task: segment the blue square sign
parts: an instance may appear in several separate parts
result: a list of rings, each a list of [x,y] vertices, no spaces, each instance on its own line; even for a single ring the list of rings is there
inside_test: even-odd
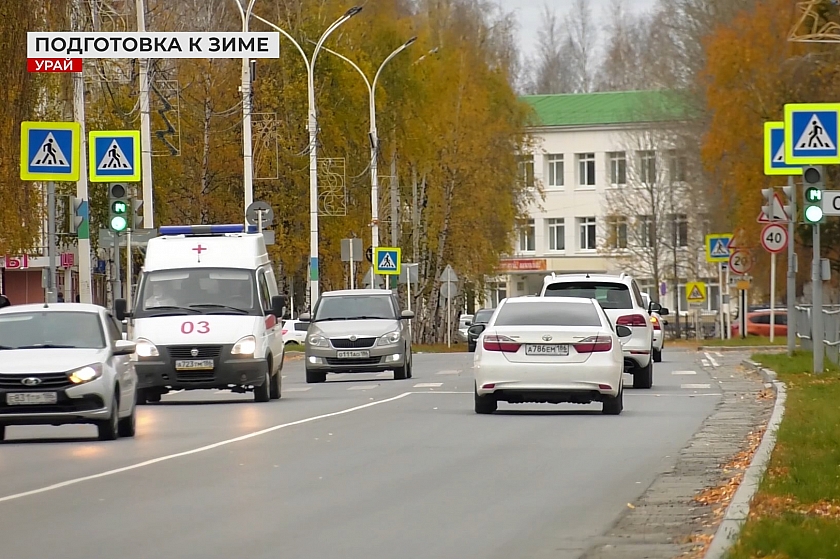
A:
[[[140,131],[123,130],[121,131],[92,131],[89,135],[89,153],[90,181],[95,182],[138,182],[141,178],[139,161],[140,147]]]
[[[784,142],[785,131],[783,122],[766,122],[764,125],[764,171],[765,175],[771,175],[796,176],[802,174],[803,170],[802,165],[793,165],[785,163]]]
[[[840,130],[840,104],[794,104],[785,106],[785,112],[784,131],[785,163],[802,165],[817,164],[831,164],[840,163],[840,138],[837,134]]]
[[[21,179],[31,181],[77,181],[80,177],[80,163],[81,125],[74,122],[22,122],[21,127]]]

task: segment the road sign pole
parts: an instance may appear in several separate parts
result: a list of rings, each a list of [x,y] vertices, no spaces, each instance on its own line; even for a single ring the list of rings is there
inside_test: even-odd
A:
[[[350,261],[349,263],[350,273],[350,289],[353,290],[355,289],[355,271],[354,262],[353,243],[352,238],[349,244]]]
[[[113,301],[122,297],[122,290],[120,258],[120,234],[117,232],[113,232],[113,247],[114,263],[115,267],[114,274]]]
[[[725,274],[725,281],[727,297],[726,296],[725,311],[725,325],[726,339],[732,339],[731,322],[731,306],[732,308],[731,299],[730,276],[730,269],[728,265]]]
[[[446,320],[447,328],[447,346],[451,348],[451,297],[447,297],[447,322]]]
[[[410,267],[406,267],[407,285],[407,310],[411,311],[411,278]],[[412,323],[409,319],[409,338],[413,343]]]
[[[47,293],[46,302],[51,303],[56,302],[56,237],[56,215],[55,184],[53,181],[48,181],[48,243],[49,275],[47,285]]]
[[[131,229],[129,228],[126,233],[127,244],[126,249],[127,264],[126,267],[126,283],[127,287],[126,292],[126,297],[127,307],[131,309],[132,293],[132,286],[133,274],[131,240]]]
[[[84,202],[85,210],[82,221],[77,232],[78,240],[79,302],[89,304],[93,303],[92,291],[91,249],[90,238],[89,201],[86,158],[87,148],[85,126],[84,76],[82,72],[73,74],[73,87],[74,117],[81,127],[80,135],[81,149],[79,156],[80,174],[76,187],[76,197]]]
[[[824,341],[822,303],[822,287],[820,235],[820,224],[816,222],[813,226],[813,252],[812,275],[812,335],[813,357],[813,373],[818,374],[823,373]]]
[[[796,196],[795,181],[793,176],[788,176],[788,183],[789,189],[792,194],[789,198],[791,209],[791,214],[787,225],[788,235],[788,245],[787,249],[788,259],[786,288],[787,292],[787,314],[788,318],[787,337],[787,354],[792,357],[796,343],[795,331],[790,322],[795,313],[796,291],[796,257],[794,243],[795,226],[797,213],[796,208]]]
[[[725,327],[724,310],[723,299],[724,286],[723,263],[718,263],[719,273],[719,315],[720,335],[720,339],[723,340],[725,339]]]
[[[771,345],[774,341],[775,317],[775,301],[776,279],[776,253],[771,251],[770,276],[770,330],[769,337]]]
[[[747,289],[743,289],[739,291],[739,298],[740,312],[739,316],[741,336],[742,339],[746,339],[747,335],[746,328],[747,330],[747,322],[746,318],[747,312]]]

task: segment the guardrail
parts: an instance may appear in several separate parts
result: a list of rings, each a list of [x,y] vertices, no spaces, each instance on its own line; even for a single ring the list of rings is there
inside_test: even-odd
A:
[[[821,315],[823,323],[823,336],[822,345],[826,356],[833,364],[840,364],[840,305],[824,305],[821,310]],[[812,307],[808,305],[795,306],[795,333],[800,345],[804,350],[813,351],[815,345],[812,336]]]

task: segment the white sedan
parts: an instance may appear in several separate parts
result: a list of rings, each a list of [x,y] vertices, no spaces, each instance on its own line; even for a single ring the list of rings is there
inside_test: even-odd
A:
[[[495,413],[499,400],[511,403],[569,403],[586,404],[603,401],[603,414],[618,415],[623,409],[623,377],[624,361],[622,345],[633,333],[627,326],[614,326],[595,299],[561,297],[551,298],[522,297],[503,300],[479,337],[474,360],[475,392],[475,412],[481,414]]]

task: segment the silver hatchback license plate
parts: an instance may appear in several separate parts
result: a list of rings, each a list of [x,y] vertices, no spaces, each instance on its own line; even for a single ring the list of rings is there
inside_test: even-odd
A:
[[[205,360],[177,360],[174,367],[178,370],[210,370],[214,369],[214,359],[207,359]]]
[[[7,393],[6,400],[8,405],[27,405],[50,404],[57,404],[57,392],[34,392],[32,393]]]
[[[566,344],[530,344],[526,346],[526,355],[543,356],[569,356],[569,346]]]
[[[370,353],[367,349],[363,351],[359,350],[353,351],[337,351],[336,358],[359,359],[370,358]]]

